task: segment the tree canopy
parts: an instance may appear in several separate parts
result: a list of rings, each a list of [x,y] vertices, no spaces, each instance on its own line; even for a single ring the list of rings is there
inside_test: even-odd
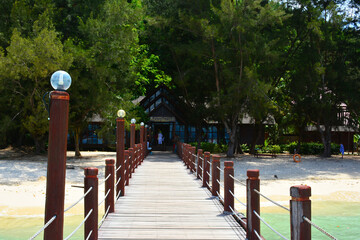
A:
[[[130,112],[129,116],[147,120],[144,112],[131,104],[132,100],[164,84],[178,93],[191,108],[196,109],[189,119],[196,128],[199,136],[206,120],[215,120],[223,124],[229,136],[228,156],[232,156],[239,147],[239,122],[245,116],[251,117],[254,127],[252,151],[263,128],[266,123],[276,124],[277,129],[291,129],[302,138],[306,126],[313,125],[318,130],[325,148],[323,156],[330,156],[331,128],[345,123],[357,128],[360,112],[359,63],[360,45],[359,30],[360,2],[353,0],[330,1],[304,0],[272,1],[256,0],[201,0],[197,1],[181,0],[111,0],[107,1],[16,0],[0,1],[0,89],[1,93],[0,130],[0,145],[17,144],[34,144],[38,152],[45,150],[48,125],[46,110],[43,106],[43,100],[50,89],[49,78],[54,71],[61,69],[71,72],[73,86],[68,90],[71,96],[69,128],[79,156],[79,137],[93,115],[100,115],[104,120],[104,136],[111,130],[117,108],[124,108]],[[338,113],[345,105],[352,119],[342,119]]]

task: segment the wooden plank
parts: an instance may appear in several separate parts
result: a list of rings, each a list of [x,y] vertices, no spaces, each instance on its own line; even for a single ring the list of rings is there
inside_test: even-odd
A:
[[[99,239],[201,239],[246,239],[246,233],[231,216],[223,213],[223,208],[216,198],[212,197],[207,189],[201,187],[201,182],[196,180],[195,175],[190,173],[176,155],[160,153],[149,156],[136,171],[130,181],[130,185],[126,190],[126,196],[120,198],[117,202],[115,208],[115,213],[110,213],[99,230]]]

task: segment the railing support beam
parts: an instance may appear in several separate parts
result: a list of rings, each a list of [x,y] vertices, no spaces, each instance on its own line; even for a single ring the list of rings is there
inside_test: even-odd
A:
[[[212,158],[212,168],[211,166],[212,172],[212,196],[217,196],[217,192],[221,193],[220,192],[220,183],[219,185],[220,179],[220,169],[219,171],[220,165],[220,156],[216,155],[213,155]]]
[[[91,167],[89,168],[85,168],[84,191],[85,194],[92,186],[92,190],[87,195],[84,200],[84,216],[86,216],[92,209],[92,212],[89,217],[85,223],[84,228],[84,240],[92,230],[92,233],[89,239],[90,240],[97,240],[98,238],[98,176],[97,178],[98,173],[98,169],[96,168]]]
[[[230,192],[234,193],[234,180],[229,175],[234,176],[234,174],[233,161],[225,161],[224,164],[224,209],[225,212],[232,212],[230,208],[234,209],[234,199],[233,195]]]
[[[202,160],[201,158],[203,154],[203,150],[202,149],[198,149],[197,156],[198,161],[197,162],[198,166],[197,164],[197,179],[201,179],[202,177],[202,173],[201,168],[203,167]]]
[[[248,170],[247,173],[247,228],[247,239],[252,240],[258,239],[255,233],[255,230],[260,236],[260,219],[255,215],[254,211],[256,211],[260,216],[260,196],[254,190],[260,191],[260,186],[259,171],[260,170],[257,169],[253,170]]]
[[[311,195],[311,186],[299,185],[297,186],[292,186],[290,189],[290,194],[291,198],[290,202],[291,232],[291,240],[311,240],[311,225],[303,219],[304,216],[311,220],[311,200],[309,199]]]
[[[63,239],[64,206],[65,188],[66,162],[67,137],[68,129],[69,96],[68,93],[60,91],[53,91],[50,96],[51,98],[50,111],[49,134],[48,162],[47,171],[46,195],[45,212],[45,224],[54,216],[57,218],[44,230],[44,239],[53,240],[58,240]]]
[[[208,188],[209,180],[209,176],[207,172],[210,172],[210,166],[208,162],[210,161],[210,152],[205,152],[204,155],[203,172],[203,187],[206,187],[210,190],[209,186]]]
[[[106,180],[105,185],[105,194],[109,191],[110,191],[108,196],[106,197],[105,202],[105,213],[108,208],[110,205],[109,212],[110,213],[111,213],[115,211],[115,207],[114,181],[115,170],[114,168],[115,160],[113,159],[106,159],[105,176],[106,177],[110,175],[110,177]]]

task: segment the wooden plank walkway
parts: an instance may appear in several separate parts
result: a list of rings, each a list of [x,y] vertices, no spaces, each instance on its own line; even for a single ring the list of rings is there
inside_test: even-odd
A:
[[[219,203],[217,199],[213,198],[208,190],[201,187],[201,182],[196,179],[195,175],[191,174],[186,168],[180,159],[174,154],[158,152],[148,156],[142,164],[137,168],[135,173],[130,181],[130,185],[126,189],[126,196],[119,198],[115,207],[115,213],[110,213],[99,230],[99,239],[202,239],[246,239],[246,232],[238,225],[230,215],[223,214],[223,206]]]

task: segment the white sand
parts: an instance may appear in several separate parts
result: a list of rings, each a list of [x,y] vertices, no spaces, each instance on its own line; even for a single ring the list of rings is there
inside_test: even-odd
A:
[[[235,177],[245,181],[247,169],[260,169],[261,187],[261,192],[275,200],[285,203],[290,199],[289,194],[290,187],[294,185],[305,184],[312,187],[312,200],[360,202],[360,158],[347,156],[343,160],[338,157],[326,159],[313,156],[303,157],[300,163],[293,162],[291,156],[280,156],[275,159],[265,157],[260,159],[245,155],[235,159],[222,159],[222,161],[229,160],[234,161]],[[25,155],[9,160],[0,160],[0,216],[19,216],[19,211],[22,215],[43,215],[45,202],[47,156],[34,156],[30,157]],[[83,167],[95,166],[99,168],[99,179],[104,179],[104,161],[108,158],[115,158],[115,152],[82,152],[83,158],[76,159],[73,152],[68,152],[68,158],[67,165],[71,165],[75,169],[67,169],[66,192],[65,207],[69,206],[83,195],[83,189],[70,186],[74,185],[83,185]],[[244,199],[246,194],[245,188],[237,183],[235,193],[240,199]],[[82,214],[83,207],[82,203],[71,210],[71,214]],[[104,190],[100,187],[102,194]],[[274,175],[278,176],[277,180]]]

